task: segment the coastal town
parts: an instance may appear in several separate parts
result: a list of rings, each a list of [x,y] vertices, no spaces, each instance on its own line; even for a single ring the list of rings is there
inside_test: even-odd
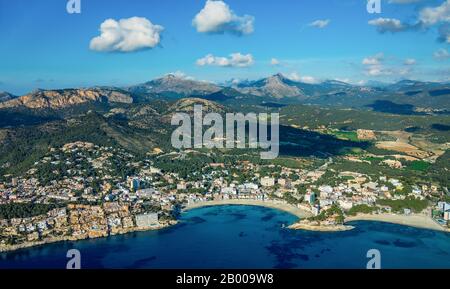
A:
[[[164,168],[159,158],[184,159],[196,151],[165,154],[161,151],[156,151],[143,158],[139,158],[120,148],[104,147],[85,142],[73,142],[58,148],[50,148],[47,156],[34,164],[23,177],[3,176],[0,186],[0,251],[7,251],[42,244],[65,240],[77,240],[102,237],[142,230],[155,230],[176,224],[181,210],[210,205],[233,204],[260,205],[282,209],[298,216],[301,220],[290,228],[325,231],[331,231],[351,229],[345,222],[353,220],[382,220],[401,223],[406,220],[405,224],[439,230],[448,230],[450,218],[450,203],[445,201],[446,191],[434,183],[418,183],[405,190],[406,185],[401,180],[385,175],[377,178],[355,171],[335,171],[332,166],[335,160],[328,158],[319,163],[297,168],[278,164],[261,164],[246,160],[235,162],[214,162],[204,163],[201,169],[184,172]],[[329,179],[330,171],[335,174]]]

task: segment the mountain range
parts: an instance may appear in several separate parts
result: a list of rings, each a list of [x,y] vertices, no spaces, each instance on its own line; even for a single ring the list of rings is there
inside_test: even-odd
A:
[[[129,93],[116,88],[90,88],[88,89],[74,89],[52,90],[37,90],[26,95],[8,100],[0,103],[0,108],[26,107],[27,108],[38,108],[42,109],[46,108],[55,109],[65,108],[70,106],[88,102],[105,102],[112,103],[116,102],[121,103],[133,103],[133,98]]]
[[[450,110],[450,83],[425,82],[409,80],[405,80],[392,84],[371,82],[366,85],[355,85],[335,80],[329,80],[319,83],[307,83],[294,80],[279,74],[253,81],[233,81],[223,85],[181,77],[173,74],[162,77],[145,83],[122,88],[108,87],[98,87],[78,89],[48,90],[37,90],[21,97],[16,97],[7,93],[0,93],[0,108],[22,107],[33,108],[46,108],[57,109],[88,102],[129,103],[144,103],[158,98],[175,99],[194,97],[230,104],[243,103],[311,104],[346,107],[369,107],[378,101],[382,101],[385,105],[391,103],[402,105],[409,105],[420,110]]]
[[[164,95],[168,97],[173,97],[177,98],[182,97],[187,97],[193,95],[205,95],[213,93],[221,90],[221,87],[214,84],[208,82],[198,81],[190,79],[184,77],[180,77],[173,74],[169,74],[165,76],[142,84],[132,86],[127,88],[128,91],[135,94],[145,94]]]

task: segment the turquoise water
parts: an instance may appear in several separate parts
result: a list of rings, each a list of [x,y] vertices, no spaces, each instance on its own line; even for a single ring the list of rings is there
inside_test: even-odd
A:
[[[80,250],[82,268],[239,268],[365,268],[368,260],[365,255],[369,249],[378,249],[381,254],[381,268],[450,268],[450,234],[378,222],[351,222],[357,228],[351,231],[328,233],[318,232],[296,231],[283,228],[282,224],[290,224],[297,220],[295,216],[273,209],[251,206],[233,206],[229,205],[196,209],[183,213],[178,225],[159,231],[140,232],[100,239],[57,243],[0,255],[0,268],[65,268],[67,250],[74,248]]]

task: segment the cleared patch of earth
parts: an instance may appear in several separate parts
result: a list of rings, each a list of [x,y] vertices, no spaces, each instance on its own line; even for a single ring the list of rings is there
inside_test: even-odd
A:
[[[444,154],[446,150],[450,147],[448,143],[446,144],[437,144],[429,141],[423,136],[418,136],[411,133],[406,132],[402,131],[382,131],[381,133],[395,138],[395,141],[381,141],[376,143],[376,147],[383,149],[395,151],[405,154],[414,158],[417,158],[433,162],[439,157]]]

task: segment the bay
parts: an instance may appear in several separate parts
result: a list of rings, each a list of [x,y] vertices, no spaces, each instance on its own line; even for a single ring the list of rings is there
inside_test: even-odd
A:
[[[264,207],[232,205],[199,208],[181,214],[179,225],[157,231],[138,232],[112,237],[74,242],[62,242],[0,254],[0,268],[65,268],[68,260],[66,254],[69,249],[78,249],[81,253],[81,268],[138,268],[213,269],[217,268],[236,269],[293,268],[365,268],[369,260],[366,256],[368,250],[376,249],[381,252],[381,268],[450,268],[450,233],[427,230],[387,223],[361,221],[349,223],[357,228],[350,231],[329,233],[298,230],[291,230],[284,227],[296,221],[296,217],[286,212]]]

